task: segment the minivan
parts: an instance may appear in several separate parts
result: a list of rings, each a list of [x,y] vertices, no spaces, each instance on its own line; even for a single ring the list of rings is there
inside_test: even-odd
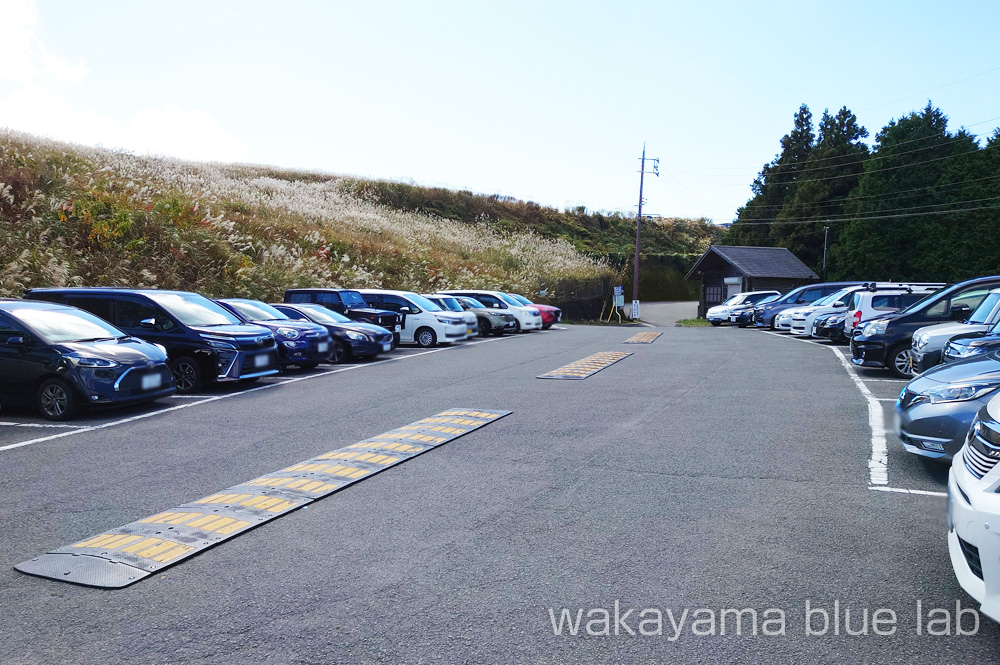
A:
[[[438,344],[448,344],[465,339],[467,335],[467,327],[462,314],[447,312],[434,303],[414,292],[376,289],[363,289],[358,291],[370,307],[383,309],[398,313],[402,317],[400,335],[400,342],[406,344],[415,344],[422,347],[432,347]]]
[[[259,326],[244,324],[234,315],[219,305],[195,292],[104,287],[73,287],[69,288],[37,288],[26,291],[27,297],[76,307],[92,313],[131,335],[163,346],[167,351],[170,368],[180,393],[198,392],[208,383],[219,381],[250,381],[279,372],[279,361],[274,337],[268,329]]]
[[[346,316],[352,320],[376,325],[391,331],[394,335],[394,346],[400,342],[401,322],[401,317],[394,312],[370,307],[366,302],[359,291],[351,289],[317,287],[315,288],[299,288],[287,289],[284,294],[283,302],[291,304],[317,303]]]

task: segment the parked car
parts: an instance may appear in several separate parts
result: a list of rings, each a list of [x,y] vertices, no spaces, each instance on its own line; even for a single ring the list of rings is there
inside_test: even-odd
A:
[[[846,312],[844,334],[847,339],[851,337],[856,326],[863,322],[881,315],[898,311],[906,308],[922,299],[932,292],[942,288],[944,284],[931,286],[925,285],[909,287],[905,290],[889,291],[879,291],[863,290],[854,292]]]
[[[848,286],[818,303],[808,307],[794,310],[791,331],[793,335],[810,335],[815,317],[830,313],[848,313],[851,303],[856,302],[861,309],[872,295],[884,295],[882,302],[898,302],[904,294],[921,293],[914,301],[940,288],[942,284],[875,283],[874,283],[867,283],[860,286]]]
[[[467,328],[463,317],[458,314],[444,311],[439,306],[414,292],[376,289],[364,289],[359,291],[369,306],[398,313],[402,317],[400,343],[417,345],[426,348],[441,344],[449,344],[466,338]]]
[[[442,310],[461,314],[466,325],[467,329],[466,339],[470,339],[478,335],[478,319],[475,314],[469,312],[464,309],[454,296],[429,294],[424,294],[424,297],[438,305]]]
[[[330,335],[325,327],[308,321],[293,321],[285,314],[263,302],[249,299],[228,298],[215,301],[237,316],[242,322],[262,326],[271,331],[277,343],[279,363],[283,370],[292,364],[304,369],[313,369],[321,363],[330,361],[333,352]]]
[[[27,300],[0,299],[0,400],[4,404],[34,405],[45,419],[56,421],[71,420],[84,408],[95,406],[114,406],[150,401],[173,394],[176,388],[167,363],[167,353],[163,347],[130,336],[99,317],[77,308],[46,302]]]
[[[223,307],[196,293],[150,289],[68,287],[30,289],[26,294],[30,298],[74,306],[101,317],[126,333],[152,343],[160,344],[166,349],[170,367],[179,393],[197,392],[207,383],[218,381],[248,381],[279,373],[278,355],[273,335],[267,328],[245,324]]]
[[[402,317],[394,312],[370,307],[366,302],[359,291],[348,289],[326,288],[297,288],[285,290],[283,301],[290,304],[311,303],[318,303],[355,321],[374,324],[394,332],[394,346],[399,343],[401,329]]]
[[[933,368],[908,382],[897,399],[895,429],[898,438],[908,452],[930,458],[950,460],[963,444],[974,416],[1000,390],[1000,354],[994,352],[981,356]]]
[[[515,332],[536,330],[542,328],[542,320],[540,311],[532,305],[528,306],[521,303],[505,293],[497,291],[481,290],[444,290],[439,293],[470,297],[474,298],[488,307],[503,310],[512,314],[515,319]]]
[[[990,276],[965,281],[937,291],[899,312],[879,316],[856,328],[851,342],[852,362],[857,365],[869,367],[886,368],[897,377],[906,378],[911,377],[910,357],[913,332],[924,326],[947,321],[966,320],[992,289],[1000,287],[1000,276]]]
[[[817,316],[813,321],[811,329],[811,337],[819,339],[828,339],[837,343],[844,343],[847,341],[844,335],[845,317],[845,313],[841,312],[833,312]]]
[[[761,303],[756,306],[754,316],[755,326],[776,329],[775,317],[787,309],[811,304],[847,286],[860,285],[862,282],[828,282],[826,283],[810,284],[798,287],[769,303]]]
[[[341,314],[316,303],[289,304],[285,303],[273,303],[273,307],[293,320],[309,321],[324,326],[332,338],[332,354],[329,362],[338,363],[347,359],[376,357],[380,352],[390,352],[394,344],[393,332],[374,324],[354,321]]]
[[[942,353],[942,363],[948,363],[969,358],[1000,349],[1000,322],[987,332],[977,332],[963,333],[952,337],[946,345]]]
[[[484,337],[492,336],[501,336],[506,332],[516,332],[516,321],[514,315],[501,309],[488,307],[483,303],[471,297],[461,296],[449,296],[455,298],[463,308],[477,316],[479,334]]]
[[[774,295],[781,296],[780,292],[771,290],[773,291],[757,291],[737,293],[727,299],[719,305],[708,308],[706,312],[706,320],[710,322],[713,326],[718,326],[729,322],[729,318],[730,314],[735,308],[739,308],[748,304],[756,305],[769,296]]]
[[[985,333],[1000,321],[1000,289],[993,289],[965,321],[948,322],[919,328],[913,334],[911,357],[912,369],[914,373],[922,373],[941,362],[944,347],[955,336],[970,333]]]
[[[959,456],[951,466],[949,474],[947,514],[949,554],[954,573],[961,587],[981,605],[980,612],[1000,623],[1000,594],[996,582],[1000,577],[1000,543],[995,534],[996,524],[1000,523],[1000,495],[996,491],[1000,478],[1000,400],[993,398],[976,415]]]
[[[735,324],[740,328],[744,328],[754,324],[754,318],[756,307],[761,306],[778,299],[781,295],[773,294],[756,303],[745,302],[742,306],[731,308],[729,319],[730,323]]]
[[[519,294],[509,293],[509,295],[523,305],[533,307],[539,310],[542,318],[542,329],[549,329],[553,325],[561,321],[561,309],[557,307],[543,304],[534,303],[525,297]]]
[[[791,314],[791,320],[789,331],[793,336],[810,336],[812,327],[812,323],[817,315],[846,312],[847,301],[852,293],[852,289],[862,288],[855,286],[842,289],[811,305],[797,308],[782,313],[786,315]]]

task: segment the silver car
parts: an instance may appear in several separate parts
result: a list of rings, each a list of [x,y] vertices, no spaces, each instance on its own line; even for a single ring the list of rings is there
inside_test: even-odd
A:
[[[947,344],[953,337],[970,333],[985,332],[1000,322],[1000,289],[995,289],[990,291],[965,322],[948,322],[920,328],[914,332],[910,358],[914,373],[921,373],[942,362],[942,352]]]

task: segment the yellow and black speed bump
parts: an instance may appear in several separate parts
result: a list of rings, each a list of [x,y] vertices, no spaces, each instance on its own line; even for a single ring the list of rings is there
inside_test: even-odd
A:
[[[662,332],[642,332],[634,335],[623,342],[626,344],[652,344],[658,337],[662,335]]]
[[[449,410],[234,486],[183,505],[101,533],[18,564],[14,567],[23,573],[92,587],[120,589],[219,543],[326,496],[362,479],[405,461],[507,415],[510,411],[463,409]]]
[[[584,379],[633,354],[629,352],[601,352],[535,377],[541,379]]]

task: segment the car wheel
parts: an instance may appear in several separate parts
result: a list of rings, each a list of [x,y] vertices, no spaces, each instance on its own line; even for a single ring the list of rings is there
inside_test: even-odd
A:
[[[203,385],[200,367],[194,359],[188,356],[183,356],[176,359],[170,363],[170,369],[179,393],[185,394],[195,392],[201,390]]]
[[[710,322],[712,326],[719,326],[721,325],[721,321],[712,321]]]
[[[298,364],[298,368],[305,370],[312,370],[318,367],[319,363],[317,362],[311,362],[309,363],[302,363]]]
[[[485,319],[479,319],[479,336],[484,337],[488,337],[493,333],[491,325],[489,321]]]
[[[329,362],[335,364],[343,362],[347,355],[346,350],[342,342],[335,340],[333,342],[333,351]]]
[[[63,421],[72,419],[79,413],[80,405],[80,400],[74,389],[63,379],[51,378],[44,381],[39,387],[36,400],[39,412],[45,419],[55,421]]]
[[[909,344],[904,342],[893,347],[889,354],[888,361],[888,368],[893,375],[899,378],[906,379],[912,378],[912,371],[910,364],[911,348]]]
[[[519,321],[518,322],[515,318],[515,324],[514,331],[515,333],[519,333],[522,331],[521,328]]]
[[[429,348],[436,345],[437,341],[435,332],[432,329],[424,327],[426,328],[421,328],[416,331],[414,339],[418,346],[425,348]]]
[[[542,327],[543,330],[547,330],[551,328],[553,324],[549,323],[550,324],[543,324]]]

